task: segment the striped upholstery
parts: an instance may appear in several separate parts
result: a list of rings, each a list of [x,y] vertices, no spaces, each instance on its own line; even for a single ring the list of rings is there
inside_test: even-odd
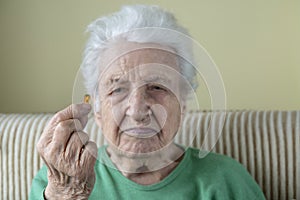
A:
[[[278,199],[282,200],[287,199],[300,199],[300,111],[230,111],[226,112],[192,112],[187,114],[180,131],[174,140],[180,144],[194,146],[208,151],[212,150],[233,157],[243,164],[254,177],[263,190],[267,198],[274,200]],[[0,192],[0,199],[27,199],[30,190],[31,180],[42,164],[35,148],[35,146],[41,133],[47,122],[53,114],[0,114]],[[94,141],[99,145],[104,144],[105,142],[100,131],[91,117],[87,125],[86,130]]]

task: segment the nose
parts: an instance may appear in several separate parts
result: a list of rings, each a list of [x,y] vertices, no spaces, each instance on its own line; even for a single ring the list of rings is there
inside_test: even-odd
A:
[[[145,123],[149,122],[151,113],[150,105],[150,101],[149,97],[146,92],[145,87],[141,87],[132,91],[129,98],[128,103],[128,108],[126,114],[132,118],[134,120],[138,122],[142,122]]]

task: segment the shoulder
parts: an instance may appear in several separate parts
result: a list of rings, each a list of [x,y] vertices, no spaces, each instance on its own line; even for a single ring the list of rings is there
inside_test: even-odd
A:
[[[188,160],[196,167],[206,168],[214,172],[223,171],[223,172],[235,170],[239,169],[240,170],[245,170],[244,166],[234,159],[228,156],[219,154],[217,153],[204,151],[194,148],[189,147],[187,150],[188,156]]]
[[[198,149],[192,148],[188,148],[187,151],[191,151],[189,153],[189,162],[190,162],[192,166],[191,166],[195,171],[201,169],[200,171],[208,175],[209,176],[218,178],[221,177],[226,177],[226,181],[232,180],[248,178],[246,179],[252,179],[251,175],[250,175],[245,166],[240,163],[236,160],[228,156],[212,152],[206,152]]]
[[[249,173],[245,167],[233,158],[223,155],[211,152],[204,152],[198,149],[192,148],[187,148],[187,156],[188,154],[191,169],[194,173],[194,177],[200,182],[205,185],[212,194],[221,195],[225,194],[229,197],[235,197],[227,199],[237,199],[242,198],[245,194],[251,197],[260,199],[264,199],[263,193],[258,185],[254,179]]]

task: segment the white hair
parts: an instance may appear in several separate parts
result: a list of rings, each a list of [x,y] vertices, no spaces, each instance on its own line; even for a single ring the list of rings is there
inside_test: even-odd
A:
[[[178,24],[173,14],[166,11],[157,6],[141,5],[132,5],[128,6],[123,6],[120,11],[97,19],[86,28],[90,35],[85,48],[81,68],[83,76],[85,80],[85,85],[88,93],[93,95],[97,90],[98,79],[100,75],[100,69],[101,55],[108,47],[111,42],[118,40],[122,35],[122,39],[132,42],[145,43],[155,43],[171,47],[179,56],[179,65],[181,69],[181,72],[192,88],[196,89],[197,85],[195,78],[195,70],[191,63],[192,63],[193,57],[191,41],[187,30]]]

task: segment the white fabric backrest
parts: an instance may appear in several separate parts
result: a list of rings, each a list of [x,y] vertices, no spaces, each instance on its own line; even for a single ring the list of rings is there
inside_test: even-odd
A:
[[[175,139],[176,142],[183,145],[196,147],[207,151],[211,150],[234,158],[243,164],[256,180],[263,190],[267,199],[277,200],[275,199],[300,199],[300,111],[229,111],[227,112],[192,112],[187,114],[179,131]],[[54,114],[0,114],[0,199],[27,199],[30,189],[32,179],[42,164],[35,147],[38,140],[47,122]],[[105,144],[104,138],[92,117],[86,126],[85,131],[90,134],[91,140],[95,141],[99,146]]]

